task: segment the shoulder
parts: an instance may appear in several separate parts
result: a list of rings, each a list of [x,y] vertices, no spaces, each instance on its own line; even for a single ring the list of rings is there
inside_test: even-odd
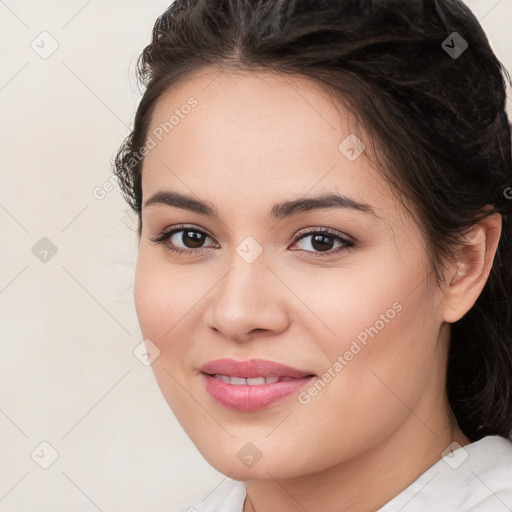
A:
[[[478,441],[457,449],[439,460],[408,487],[378,511],[381,512],[391,512],[399,509],[403,512],[421,511],[438,512],[499,512],[512,509],[512,441],[500,436],[486,436]]]
[[[468,486],[475,486],[475,499],[468,511],[473,512],[499,512],[503,510],[512,510],[512,441],[500,436],[488,436],[475,443],[475,450],[469,451],[468,460],[472,456],[473,462],[468,468],[471,472],[471,477],[467,478]]]
[[[181,505],[175,512],[242,512],[243,505],[246,495],[246,490],[244,482],[230,480],[219,485],[212,490],[205,492],[189,503]]]

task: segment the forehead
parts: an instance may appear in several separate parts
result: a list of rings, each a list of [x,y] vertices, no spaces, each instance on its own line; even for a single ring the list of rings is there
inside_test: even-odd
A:
[[[165,91],[156,103],[153,122],[155,123],[162,119],[160,115],[166,116],[168,106],[179,108],[191,95],[199,101],[199,109],[218,107],[228,116],[231,112],[243,118],[244,114],[253,116],[257,113],[262,118],[276,112],[276,109],[290,114],[304,115],[304,107],[308,106],[309,113],[321,118],[335,129],[339,123],[330,112],[334,105],[329,89],[318,82],[303,76],[285,74],[268,70],[248,71],[233,69],[220,69],[212,67],[205,67],[185,75],[180,81]],[[246,108],[242,111],[235,109],[241,104]]]
[[[226,144],[232,143],[231,152],[234,156],[241,145],[252,146],[252,157],[257,156],[257,143],[266,142],[262,150],[266,155],[273,148],[293,148],[297,151],[305,144],[318,144],[323,140],[326,146],[334,144],[336,150],[338,139],[344,134],[361,130],[354,116],[334,101],[326,88],[310,79],[269,72],[228,72],[207,68],[196,72],[183,81],[168,89],[156,102],[149,128],[150,133],[164,127],[173,114],[177,114],[167,131],[172,131],[174,137],[168,142],[178,144],[184,137],[193,142],[201,141],[202,147],[210,142],[212,146],[221,141]],[[194,107],[188,106],[193,101]]]
[[[228,72],[215,69],[205,69],[191,75],[185,80],[167,90],[156,103],[148,130],[148,136],[153,138],[154,146],[145,157],[142,183],[144,197],[166,185],[184,190],[184,184],[196,194],[213,199],[208,191],[213,189],[220,197],[224,191],[237,189],[238,195],[271,194],[275,200],[284,194],[304,194],[316,186],[358,196],[357,200],[367,200],[385,187],[383,180],[367,158],[370,154],[370,145],[365,132],[352,113],[334,100],[328,89],[310,79],[269,72]],[[365,152],[354,161],[346,157],[344,140],[353,141],[355,136],[366,145]]]

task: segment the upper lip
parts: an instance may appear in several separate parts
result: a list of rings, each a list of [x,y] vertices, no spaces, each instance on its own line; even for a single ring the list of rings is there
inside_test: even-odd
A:
[[[253,359],[240,361],[224,358],[226,359],[219,359],[208,362],[200,368],[201,372],[212,375],[219,374],[234,377],[238,377],[249,378],[274,376],[281,377],[300,378],[315,375],[311,372],[305,371],[272,361],[260,359]]]

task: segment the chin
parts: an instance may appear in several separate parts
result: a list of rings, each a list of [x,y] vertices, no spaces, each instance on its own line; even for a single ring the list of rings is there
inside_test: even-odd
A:
[[[196,446],[207,462],[215,469],[233,480],[246,481],[252,480],[285,479],[298,477],[308,473],[305,468],[302,472],[300,467],[294,467],[297,461],[293,454],[284,454],[270,448],[259,451],[251,442],[232,439],[227,445],[219,443],[213,451],[212,446]]]

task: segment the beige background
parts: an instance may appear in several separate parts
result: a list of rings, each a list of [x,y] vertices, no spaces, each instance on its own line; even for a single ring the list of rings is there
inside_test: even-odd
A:
[[[172,511],[180,503],[219,484],[225,478],[206,463],[184,433],[162,397],[151,372],[132,353],[142,340],[133,303],[133,280],[136,251],[135,222],[116,187],[109,186],[110,161],[128,129],[140,97],[134,74],[135,59],[149,40],[154,20],[168,4],[168,0],[90,0],[56,1],[0,0],[0,135],[2,143],[0,202],[1,263],[0,268],[0,451],[0,512],[95,511]],[[500,60],[512,71],[512,0],[473,0],[468,3],[482,23]],[[101,186],[106,196],[99,200],[92,192]],[[57,251],[53,256],[51,246],[41,239],[46,236]],[[43,54],[59,44],[51,56]]]

